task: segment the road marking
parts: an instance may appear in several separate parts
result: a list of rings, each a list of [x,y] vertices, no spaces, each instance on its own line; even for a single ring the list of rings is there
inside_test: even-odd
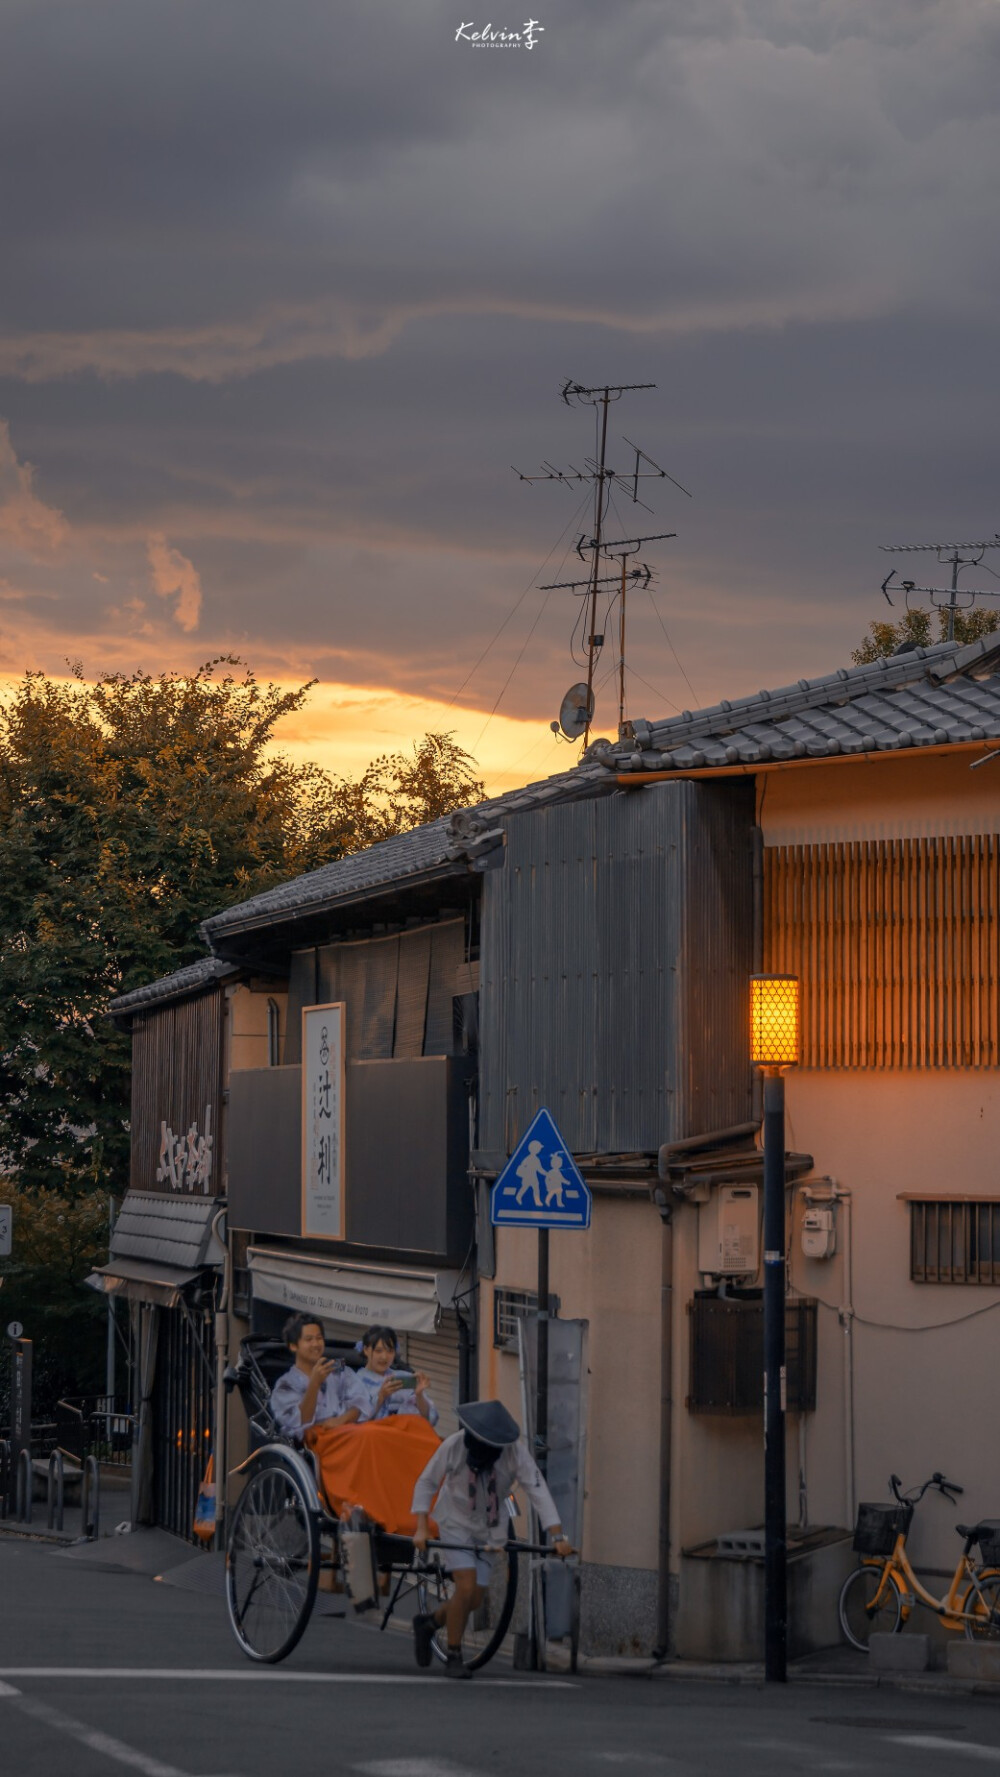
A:
[[[913,1734],[884,1736],[893,1743],[915,1749],[962,1755],[980,1762],[1000,1763],[1000,1748],[950,1739],[942,1736]]]
[[[145,1754],[110,1735],[93,1729],[38,1700],[15,1693],[17,1700],[15,1707],[22,1713],[50,1728],[71,1738],[107,1759],[141,1773],[143,1777],[186,1777],[177,1768]]]
[[[418,1758],[414,1759],[394,1759],[371,1761],[354,1765],[351,1769],[366,1773],[370,1777],[477,1777],[476,1773],[445,1760]]]
[[[0,1668],[0,1679],[37,1678],[103,1680],[174,1681],[386,1685],[426,1685],[429,1677],[424,1674],[357,1673],[284,1671],[261,1667],[216,1670],[157,1668],[152,1669],[75,1667],[74,1668],[38,1667]],[[537,1679],[476,1679],[479,1688],[543,1688],[547,1690],[577,1688],[575,1681],[554,1679],[542,1676]]]
[[[16,1697],[22,1694],[13,1686],[0,1682],[0,1697]]]

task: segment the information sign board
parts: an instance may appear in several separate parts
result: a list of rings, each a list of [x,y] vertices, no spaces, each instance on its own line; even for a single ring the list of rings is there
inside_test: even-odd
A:
[[[339,1239],[345,1238],[344,1149],[345,1057],[345,1002],[334,1003],[302,1009],[302,1233],[305,1237]]]

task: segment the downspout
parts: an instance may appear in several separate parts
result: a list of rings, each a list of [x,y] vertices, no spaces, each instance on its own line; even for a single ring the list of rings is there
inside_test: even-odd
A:
[[[215,1431],[213,1455],[213,1476],[215,1491],[215,1548],[224,1547],[223,1521],[226,1507],[226,1415],[228,1402],[224,1379],[228,1361],[229,1329],[229,1307],[231,1284],[231,1251],[227,1227],[224,1242],[219,1235],[220,1224],[225,1224],[226,1212],[224,1208],[219,1210],[213,1220],[212,1233],[224,1247],[222,1296],[214,1317],[214,1334],[216,1353],[215,1407],[214,1419]]]
[[[669,1657],[672,1636],[671,1583],[671,1479],[673,1412],[672,1388],[673,1276],[673,1209],[668,1186],[662,1184],[654,1190],[653,1198],[661,1219],[660,1347],[661,1367],[660,1391],[658,1565],[657,1616],[657,1642],[653,1652],[654,1661],[663,1661]]]
[[[764,837],[762,827],[755,825],[751,830],[752,888],[752,950],[751,973],[756,976],[764,971]],[[759,1125],[763,1115],[763,1081],[760,1069],[751,1067],[751,1077],[750,1115]]]

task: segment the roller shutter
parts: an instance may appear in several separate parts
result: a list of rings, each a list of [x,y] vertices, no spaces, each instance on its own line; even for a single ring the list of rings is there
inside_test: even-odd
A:
[[[406,1338],[406,1361],[414,1370],[423,1371],[429,1378],[429,1391],[440,1413],[437,1431],[444,1438],[459,1428],[454,1409],[458,1403],[459,1373],[459,1346],[457,1317],[453,1311],[442,1312],[438,1330],[433,1334],[408,1334]]]

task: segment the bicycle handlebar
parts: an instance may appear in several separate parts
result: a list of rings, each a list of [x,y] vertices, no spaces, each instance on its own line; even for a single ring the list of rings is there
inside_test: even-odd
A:
[[[900,1478],[894,1474],[890,1476],[890,1488],[899,1503],[918,1504],[928,1490],[933,1487],[943,1495],[951,1503],[955,1503],[955,1496],[963,1494],[964,1488],[956,1483],[952,1482],[939,1472],[935,1473],[919,1487],[914,1487],[903,1493]]]

